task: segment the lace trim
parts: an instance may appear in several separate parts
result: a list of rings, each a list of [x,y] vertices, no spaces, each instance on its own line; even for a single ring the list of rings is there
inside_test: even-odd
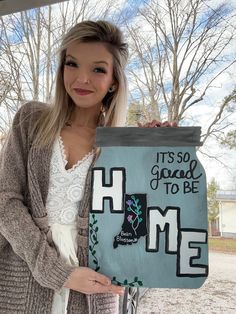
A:
[[[86,161],[90,156],[94,154],[94,149],[93,149],[88,153],[81,159],[76,162],[71,168],[67,169],[65,169],[65,167],[68,163],[68,160],[66,158],[65,148],[63,140],[61,136],[59,135],[58,141],[59,139],[59,145],[61,153],[63,159],[64,167],[65,171],[70,172],[74,170],[80,165]]]

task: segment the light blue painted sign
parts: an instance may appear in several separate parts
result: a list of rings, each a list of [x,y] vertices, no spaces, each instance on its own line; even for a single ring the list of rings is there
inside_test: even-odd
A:
[[[200,146],[200,127],[180,127],[178,128],[98,128],[96,138],[97,146],[101,147],[101,153],[92,170],[92,192],[89,222],[89,266],[99,272],[108,276],[117,284],[127,286],[157,287],[164,288],[197,288],[202,285],[208,274],[207,214],[206,181],[205,172],[196,155],[196,146]]]

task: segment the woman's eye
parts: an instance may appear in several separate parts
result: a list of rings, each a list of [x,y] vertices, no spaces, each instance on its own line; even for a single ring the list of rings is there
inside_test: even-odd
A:
[[[106,73],[106,70],[102,68],[98,67],[97,66],[94,70],[95,73]]]
[[[77,67],[77,64],[73,61],[72,61],[69,60],[65,62],[65,65],[71,67]]]

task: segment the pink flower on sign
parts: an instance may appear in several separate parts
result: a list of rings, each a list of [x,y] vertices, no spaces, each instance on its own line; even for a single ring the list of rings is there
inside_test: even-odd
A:
[[[132,215],[128,215],[127,220],[130,222],[131,221],[133,216]]]

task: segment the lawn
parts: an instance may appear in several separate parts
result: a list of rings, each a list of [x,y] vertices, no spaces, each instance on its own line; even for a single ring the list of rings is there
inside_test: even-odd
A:
[[[211,237],[210,239],[209,237],[209,248],[210,250],[219,251],[227,253],[236,253],[236,239],[231,239],[215,237]]]

